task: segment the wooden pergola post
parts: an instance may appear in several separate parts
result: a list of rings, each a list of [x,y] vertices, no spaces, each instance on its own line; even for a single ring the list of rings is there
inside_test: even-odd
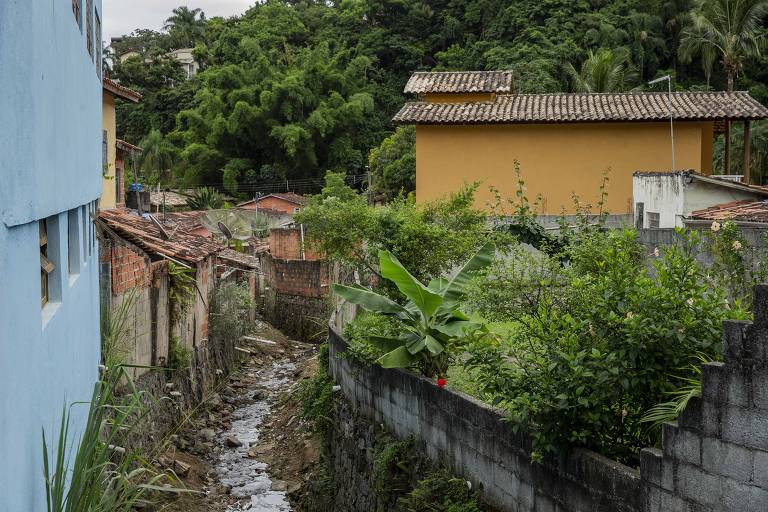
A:
[[[743,182],[749,185],[750,181],[750,120],[744,120],[743,137]]]
[[[724,166],[723,175],[729,175],[731,167],[730,162],[731,143],[730,136],[730,129],[731,125],[730,120],[725,120],[724,147]]]

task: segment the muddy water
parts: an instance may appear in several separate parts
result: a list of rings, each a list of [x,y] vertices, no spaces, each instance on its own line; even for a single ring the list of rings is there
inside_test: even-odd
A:
[[[291,509],[284,489],[275,489],[266,464],[248,456],[249,447],[258,444],[261,427],[270,410],[270,399],[287,390],[291,382],[290,376],[296,371],[295,363],[282,361],[273,363],[272,367],[256,371],[258,385],[266,391],[264,398],[235,410],[233,414],[230,429],[220,434],[219,441],[223,447],[215,464],[215,470],[220,482],[230,488],[230,495],[239,499],[238,503],[227,508],[226,512],[234,512],[247,510],[253,512],[289,512]],[[232,449],[226,446],[225,439],[235,436],[243,445]]]

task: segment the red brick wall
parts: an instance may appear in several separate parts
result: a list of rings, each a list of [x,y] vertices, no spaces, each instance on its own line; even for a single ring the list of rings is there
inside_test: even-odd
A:
[[[295,208],[301,208],[301,206],[295,203],[276,197],[267,197],[258,201],[258,208],[267,208],[277,210],[289,214],[293,215],[295,212]]]
[[[311,261],[277,259],[268,255],[261,258],[263,269],[268,286],[272,288],[278,293],[283,294],[314,298],[323,297],[328,294],[329,278],[329,270],[326,262],[317,260]]]
[[[270,252],[274,258],[289,260],[301,260],[301,232],[299,228],[284,228],[282,229],[272,229],[270,232]],[[323,259],[320,255],[310,249],[305,242],[305,250],[304,259],[312,261]]]
[[[111,250],[112,290],[114,294],[122,294],[128,290],[135,288],[145,288],[150,286],[151,282],[152,269],[150,260],[136,249],[129,246],[117,243],[112,243]]]

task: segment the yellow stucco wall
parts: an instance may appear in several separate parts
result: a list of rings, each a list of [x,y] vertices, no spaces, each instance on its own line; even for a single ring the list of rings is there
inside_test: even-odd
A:
[[[116,139],[116,124],[115,101],[114,96],[106,91],[103,91],[103,129],[107,131],[108,164],[108,169],[103,169],[103,174],[109,178],[103,178],[103,185],[102,194],[99,205],[101,209],[108,209],[116,207],[115,170],[116,149],[115,145]]]
[[[424,96],[425,101],[432,103],[451,103],[468,102],[491,101],[495,100],[497,94],[493,93],[487,92],[485,93],[426,93]]]
[[[417,163],[416,194],[418,202],[432,200],[456,190],[464,183],[482,179],[483,183],[478,191],[476,205],[484,208],[493,198],[488,186],[498,188],[503,197],[514,198],[517,185],[513,160],[519,161],[528,196],[532,202],[539,193],[543,198],[543,214],[559,214],[564,206],[568,212],[573,212],[572,193],[577,194],[583,202],[595,204],[599,197],[599,188],[603,170],[610,168],[608,190],[608,209],[612,214],[631,213],[632,175],[634,171],[669,171],[671,166],[671,150],[668,123],[581,123],[575,124],[463,125],[459,126],[417,125],[416,156]],[[710,174],[712,155],[712,123],[680,122],[675,124],[676,164],[677,169],[691,169]]]

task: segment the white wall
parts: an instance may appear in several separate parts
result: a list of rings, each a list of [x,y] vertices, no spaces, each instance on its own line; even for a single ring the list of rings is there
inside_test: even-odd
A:
[[[685,186],[683,174],[678,173],[674,174],[664,173],[645,173],[633,175],[633,209],[635,216],[635,224],[637,220],[637,203],[643,203],[643,227],[649,227],[648,212],[655,212],[660,214],[660,221],[659,228],[672,227],[683,225],[679,217],[683,214],[684,204],[683,198]]]

